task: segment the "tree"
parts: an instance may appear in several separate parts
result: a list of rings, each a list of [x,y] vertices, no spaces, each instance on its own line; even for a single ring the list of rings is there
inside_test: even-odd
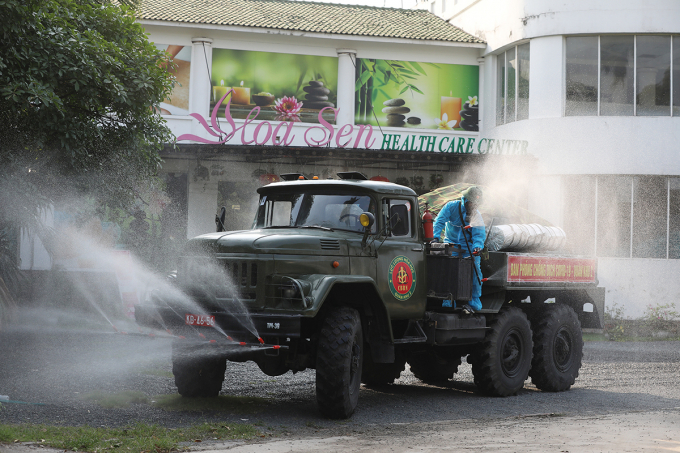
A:
[[[41,213],[50,205],[72,195],[85,193],[108,206],[124,206],[133,200],[139,183],[155,175],[160,162],[159,151],[163,144],[174,142],[174,138],[155,107],[170,94],[174,81],[164,66],[171,64],[166,53],[149,43],[142,27],[136,21],[133,8],[100,0],[0,0],[0,112],[0,231],[8,225],[41,231]]]

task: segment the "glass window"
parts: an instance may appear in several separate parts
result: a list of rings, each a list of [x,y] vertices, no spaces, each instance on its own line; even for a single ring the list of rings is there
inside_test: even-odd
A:
[[[375,212],[374,204],[369,196],[350,194],[322,194],[309,192],[289,194],[281,193],[262,196],[256,222],[256,227],[263,228],[325,228],[363,232],[364,228],[360,223],[359,216],[366,211]],[[375,224],[372,230],[375,232]]]
[[[667,219],[667,195],[668,189],[666,177],[634,177],[633,200],[633,258],[666,258],[666,245],[667,239],[666,235]]]
[[[577,177],[564,177],[564,228],[567,239],[567,248],[570,253],[582,255],[593,255],[595,251],[595,210],[596,179],[592,176],[581,176]]]
[[[496,115],[497,125],[503,124],[523,119],[527,119],[529,115],[529,94],[530,44],[528,43],[513,48],[497,56],[497,84]]]
[[[600,93],[600,114],[608,116],[626,116],[634,114],[633,102],[634,82],[634,36],[601,36],[600,41],[601,62],[600,77],[601,95]]]
[[[670,178],[669,183],[669,212],[670,216],[669,221],[669,233],[668,231],[669,250],[668,257],[672,259],[680,259],[680,178]]]
[[[680,36],[674,36],[672,41],[673,49],[673,116],[680,116]]]
[[[566,116],[589,116],[598,114],[598,36],[589,37],[567,37],[566,42]]]
[[[497,56],[497,67],[498,65],[497,80],[498,84],[497,89],[496,115],[497,119],[497,125],[501,125],[505,123],[505,98],[506,94],[505,89],[506,85],[505,60],[505,53],[504,53]]]
[[[389,208],[389,218],[390,232],[391,236],[411,236],[411,219],[410,214],[412,210],[410,202],[406,200],[388,200]]]
[[[517,113],[517,120],[529,119],[529,89],[530,67],[530,48],[528,43],[517,47],[518,72]]]
[[[597,255],[603,257],[630,257],[631,209],[631,191],[632,177],[613,177],[605,176],[597,178]]]
[[[670,116],[670,65],[671,61],[670,50],[670,36],[638,36],[636,44],[636,91],[637,115]]]
[[[515,121],[516,117],[516,113],[515,109],[516,103],[516,72],[517,66],[516,49],[514,48],[506,52],[507,70],[507,83],[506,110],[505,117],[507,123]]]

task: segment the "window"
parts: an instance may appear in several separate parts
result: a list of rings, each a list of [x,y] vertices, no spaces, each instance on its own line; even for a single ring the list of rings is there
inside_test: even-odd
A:
[[[667,35],[605,35],[601,36],[570,37],[566,38],[565,87],[565,116],[661,116],[680,115],[680,37]]]
[[[597,224],[596,255],[606,257],[630,257],[631,211],[631,177],[611,177],[597,177]]]
[[[363,232],[364,228],[360,223],[359,216],[366,211],[374,212],[372,199],[367,195],[345,194],[334,194],[306,192],[302,193],[279,193],[262,196],[255,224],[255,228],[275,228],[279,227],[333,229]],[[371,230],[375,232],[375,224]]]
[[[595,251],[598,256],[632,258],[680,259],[680,178],[657,176],[566,176],[564,180],[564,228],[567,235],[569,252],[589,255]]]
[[[529,84],[530,62],[530,50],[529,43],[512,48],[497,56],[497,100],[496,104],[497,110],[497,124],[499,125],[529,118]]]
[[[385,219],[386,223],[390,226],[390,236],[395,237],[412,236],[412,228],[411,230],[412,220],[410,214],[412,212],[410,202],[406,200],[399,200],[392,199],[388,200],[384,200],[383,205],[384,213],[389,213],[389,218]]]

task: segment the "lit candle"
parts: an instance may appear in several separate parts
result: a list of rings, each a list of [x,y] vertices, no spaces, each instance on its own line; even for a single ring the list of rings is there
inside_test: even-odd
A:
[[[240,87],[233,87],[234,92],[232,96],[232,103],[236,104],[245,105],[250,105],[250,88],[243,87],[243,81],[241,81]]]
[[[460,122],[461,118],[460,114],[461,108],[461,98],[441,96],[441,115],[440,117],[441,119],[446,112],[447,117],[447,121],[456,120],[456,127],[460,127]]]
[[[224,80],[221,80],[219,86],[213,86],[213,102],[216,103],[229,91],[230,87],[225,87],[224,84]],[[224,102],[228,102],[228,98],[225,98]]]

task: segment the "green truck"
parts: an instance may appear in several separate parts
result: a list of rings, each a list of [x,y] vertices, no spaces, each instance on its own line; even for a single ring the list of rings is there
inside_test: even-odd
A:
[[[462,314],[460,305],[470,299],[472,278],[477,278],[470,259],[451,257],[450,244],[431,245],[425,236],[417,194],[409,188],[393,183],[367,180],[360,172],[345,172],[330,180],[309,180],[298,174],[282,175],[283,181],[261,187],[256,217],[251,230],[209,233],[190,240],[183,252],[174,282],[177,291],[159,293],[134,308],[138,324],[166,330],[173,335],[173,372],[179,393],[185,397],[217,396],[221,390],[228,361],[253,361],[270,377],[309,369],[316,369],[316,395],[320,412],[328,418],[347,418],[355,411],[362,383],[373,386],[392,384],[408,364],[414,376],[429,384],[452,379],[464,357],[471,364],[477,390],[487,395],[506,396],[519,392],[528,376],[540,390],[555,392],[569,389],[580,372],[582,353],[582,327],[599,329],[603,325],[604,288],[598,287],[595,259],[542,253],[483,252],[483,310],[471,315]]]

